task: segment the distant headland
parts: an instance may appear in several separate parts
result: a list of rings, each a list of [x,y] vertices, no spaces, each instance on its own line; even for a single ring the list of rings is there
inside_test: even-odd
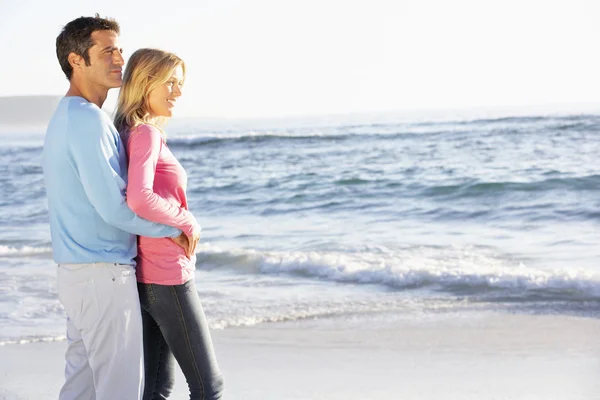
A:
[[[62,96],[56,95],[41,95],[37,96],[16,96],[0,97],[0,125],[19,126],[27,125],[32,126],[46,125],[50,119],[56,107]]]

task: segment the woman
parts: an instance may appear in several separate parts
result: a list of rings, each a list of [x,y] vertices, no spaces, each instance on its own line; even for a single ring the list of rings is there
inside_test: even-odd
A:
[[[194,282],[195,259],[194,250],[199,237],[200,227],[189,210],[186,195],[187,177],[183,168],[168,148],[162,126],[171,115],[176,102],[181,95],[181,89],[185,76],[185,63],[174,54],[155,49],[140,49],[133,54],[127,64],[118,100],[115,124],[126,144],[129,159],[127,203],[134,212],[145,219],[179,228],[188,236],[186,250],[167,238],[138,237],[137,276],[144,330],[145,386],[143,399],[167,399],[174,388],[175,359],[187,379],[191,399],[221,399],[223,381],[214,353],[211,337]]]

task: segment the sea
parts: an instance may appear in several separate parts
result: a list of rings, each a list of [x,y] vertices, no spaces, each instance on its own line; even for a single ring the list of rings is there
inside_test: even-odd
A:
[[[419,320],[434,315],[465,315],[479,311],[600,317],[600,115],[557,113],[460,117],[448,114],[429,117],[379,113],[256,120],[175,118],[167,127],[168,145],[187,171],[189,206],[204,230],[198,250],[196,284],[212,330],[308,319],[316,324],[370,318]],[[57,298],[56,265],[53,261],[41,160],[44,126],[32,128],[3,127],[0,139],[0,345],[65,339],[65,313]]]

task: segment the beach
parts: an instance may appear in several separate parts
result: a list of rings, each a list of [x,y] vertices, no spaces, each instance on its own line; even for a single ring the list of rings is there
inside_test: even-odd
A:
[[[600,368],[600,343],[597,339],[600,321],[591,318],[548,315],[524,315],[488,311],[461,314],[445,313],[398,319],[383,315],[370,318],[312,320],[270,324],[213,331],[216,351],[226,382],[225,399],[265,399],[281,400],[320,399],[342,400],[363,399],[482,400],[587,400],[600,398],[600,383],[597,378]],[[0,347],[0,399],[56,399],[62,383],[63,354],[67,342],[58,342],[4,345]],[[184,377],[179,373],[173,399],[185,399],[187,392]]]
[[[217,1],[145,2],[142,8],[132,2],[32,1],[1,0],[0,9],[5,50],[4,83],[0,92],[0,400],[57,400],[64,382],[66,339],[64,299],[71,318],[102,313],[77,325],[111,327],[97,300],[120,300],[92,282],[57,286],[57,264],[112,263],[137,267],[136,278],[155,285],[170,283],[195,284],[207,326],[196,327],[183,320],[182,340],[209,329],[224,382],[224,400],[600,400],[600,54],[595,50],[600,32],[600,1],[549,2],[513,1]],[[147,274],[133,248],[137,239],[188,228],[194,217],[195,258],[189,264],[178,254],[147,248]],[[130,147],[122,140],[136,129],[123,129],[122,114],[129,126],[143,120],[161,131],[150,152]],[[189,399],[186,379],[178,368],[171,400]],[[169,59],[143,67],[146,49],[167,50]],[[116,122],[119,133],[96,129],[90,117]],[[70,289],[87,297],[80,304],[67,304]],[[93,102],[76,111],[65,96]],[[137,217],[171,226],[151,228]],[[108,386],[127,397],[116,378]],[[199,313],[196,303],[189,311],[180,303],[181,314]],[[92,362],[96,377],[106,371]],[[115,275],[104,287],[122,283]],[[166,236],[150,241],[167,245]]]
[[[226,387],[226,399],[266,399],[581,400],[600,399],[599,376],[600,289],[598,203],[600,180],[596,167],[600,144],[600,115],[510,115],[498,118],[409,120],[396,115],[239,122],[183,119],[167,126],[167,144],[187,171],[189,207],[202,226],[202,239],[197,250],[196,284],[214,340]],[[0,156],[0,298],[0,399],[56,399],[63,380],[64,311],[58,300],[41,160],[43,131],[29,131],[25,126],[2,133]],[[173,399],[186,399],[186,382],[180,374]]]

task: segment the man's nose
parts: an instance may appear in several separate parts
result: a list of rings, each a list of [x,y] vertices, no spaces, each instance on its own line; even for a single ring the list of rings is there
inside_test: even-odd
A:
[[[118,51],[115,52],[116,56],[114,57],[113,58],[113,63],[116,65],[120,66],[124,65],[125,62],[124,61],[123,55]]]

